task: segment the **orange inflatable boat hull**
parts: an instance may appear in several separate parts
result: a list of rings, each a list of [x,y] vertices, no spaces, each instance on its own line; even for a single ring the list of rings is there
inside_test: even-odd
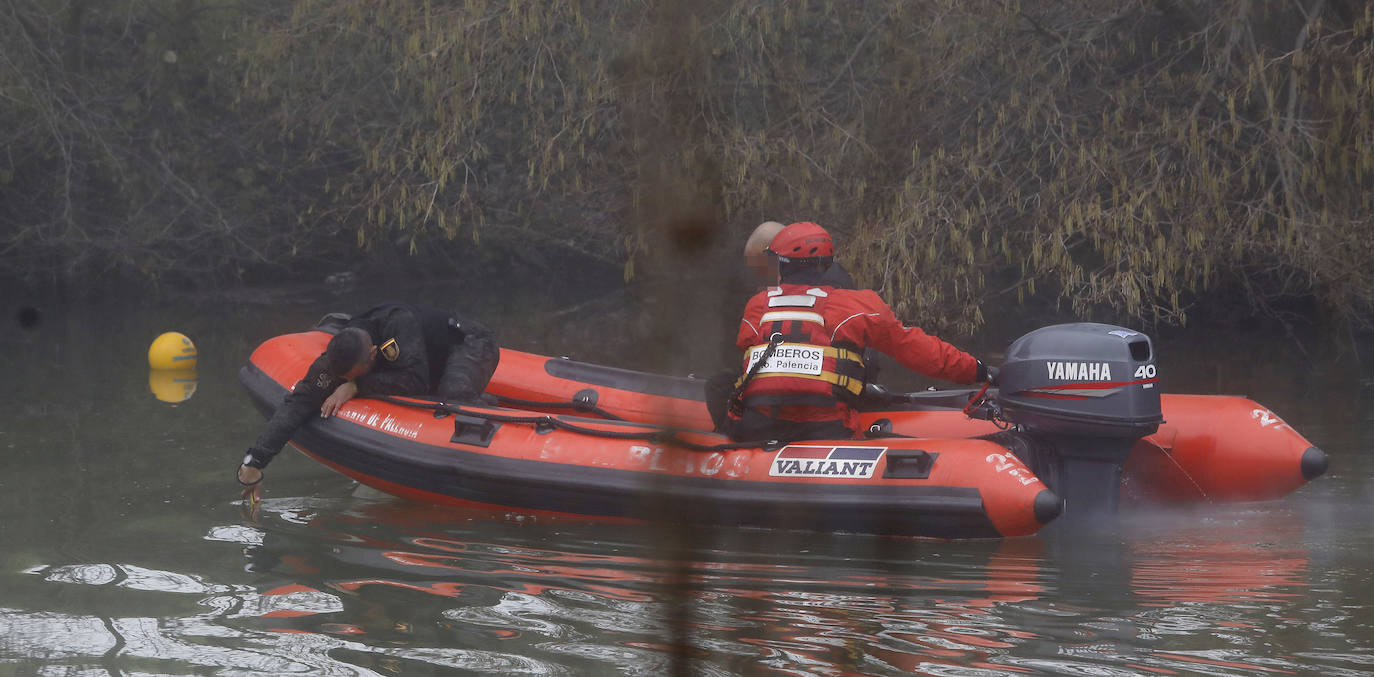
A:
[[[1122,498],[1125,503],[1157,502],[1176,503],[1265,501],[1286,496],[1326,470],[1326,455],[1270,410],[1245,397],[1163,393],[1160,397],[1163,419],[1157,431],[1136,442],[1122,469]],[[535,410],[583,410],[630,420],[697,429],[711,429],[712,425],[704,403],[704,380],[669,377],[503,349],[500,365],[487,391]],[[910,393],[902,402],[878,404],[860,416],[864,426],[892,434],[934,439],[971,438],[997,433],[1000,429],[990,421],[971,418],[962,411],[975,390],[956,390]]]
[[[362,483],[400,497],[431,504],[500,507],[535,513],[571,514],[614,519],[663,519],[697,523],[948,538],[1008,537],[1032,534],[1059,514],[1063,503],[1006,446],[965,435],[942,439],[819,440],[773,448],[741,447],[714,433],[684,429],[655,408],[664,403],[683,407],[690,420],[692,400],[676,397],[695,388],[689,381],[665,398],[624,390],[604,391],[585,412],[550,404],[541,410],[515,403],[521,397],[553,399],[565,387],[571,395],[590,386],[548,376],[540,357],[504,350],[492,393],[507,396],[500,406],[455,406],[417,398],[353,399],[334,417],[308,422],[292,439],[293,446],[322,463]],[[311,331],[272,338],[256,349],[239,377],[256,405],[269,415],[327,344],[329,333]],[[619,412],[613,421],[602,415],[607,404]]]

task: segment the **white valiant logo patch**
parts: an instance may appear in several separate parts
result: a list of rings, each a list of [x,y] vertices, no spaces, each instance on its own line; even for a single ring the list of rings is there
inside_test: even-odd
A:
[[[876,468],[887,447],[837,447],[790,444],[778,451],[770,468],[769,475],[775,477],[795,477],[845,479],[868,479],[873,477]]]
[[[1080,381],[1111,381],[1111,376],[1109,363],[1061,362],[1046,362],[1049,379]]]

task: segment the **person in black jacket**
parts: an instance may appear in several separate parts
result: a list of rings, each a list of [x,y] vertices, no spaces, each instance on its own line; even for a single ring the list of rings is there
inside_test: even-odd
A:
[[[304,378],[295,385],[246,454],[238,471],[238,481],[244,486],[243,497],[257,499],[265,468],[297,430],[313,416],[328,418],[354,396],[415,395],[437,395],[446,402],[472,402],[478,400],[493,375],[499,360],[499,350],[492,332],[483,325],[438,309],[399,303],[376,306],[348,320],[347,325],[330,340],[325,351],[311,364]]]

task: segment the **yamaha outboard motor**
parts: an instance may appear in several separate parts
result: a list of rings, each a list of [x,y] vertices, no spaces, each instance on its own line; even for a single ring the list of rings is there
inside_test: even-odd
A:
[[[1048,486],[1065,500],[1065,513],[1074,518],[1113,512],[1117,509],[1122,467],[1137,439],[1155,432],[1163,420],[1152,341],[1144,334],[1117,326],[1094,323],[1075,323],[1043,327],[1012,342],[998,376],[1000,393],[995,397],[1003,418],[1023,431],[1001,437]]]

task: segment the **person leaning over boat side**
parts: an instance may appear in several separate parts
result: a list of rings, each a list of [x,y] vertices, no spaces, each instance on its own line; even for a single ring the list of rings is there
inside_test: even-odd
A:
[[[412,395],[436,394],[446,402],[472,402],[481,397],[499,362],[499,349],[492,332],[481,324],[438,309],[401,303],[379,305],[351,318],[310,366],[304,378],[295,385],[246,454],[238,471],[238,481],[245,487],[243,496],[256,498],[263,478],[262,471],[300,427],[315,415],[328,419],[355,396]]]
[[[725,430],[734,440],[780,440],[850,438],[858,427],[858,412],[849,405],[864,392],[862,351],[870,347],[887,354],[906,367],[924,375],[960,383],[995,382],[996,369],[916,327],[905,327],[881,298],[871,290],[840,289],[825,282],[825,272],[832,266],[834,247],[829,233],[815,223],[801,222],[784,227],[770,242],[768,250],[777,256],[779,284],[758,293],[748,301],[735,343],[744,353],[742,374],[725,407]]]

